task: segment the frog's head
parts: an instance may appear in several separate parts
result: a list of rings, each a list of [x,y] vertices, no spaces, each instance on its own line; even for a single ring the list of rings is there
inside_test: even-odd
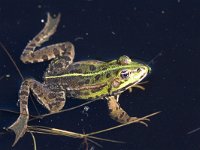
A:
[[[114,78],[112,79],[110,87],[110,94],[112,95],[116,95],[123,92],[124,91],[135,85],[144,79],[151,70],[151,68],[143,63],[133,60],[132,60],[127,56],[123,55],[125,56],[121,56],[116,62],[116,68],[118,68]]]

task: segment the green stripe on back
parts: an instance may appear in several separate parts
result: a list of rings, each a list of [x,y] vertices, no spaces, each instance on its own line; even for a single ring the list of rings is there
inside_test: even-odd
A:
[[[89,76],[101,74],[108,72],[110,72],[116,70],[126,68],[130,68],[134,66],[130,65],[122,65],[124,66],[119,66],[109,67],[105,70],[101,70],[96,72],[86,73],[69,73],[61,75],[55,76],[48,76],[44,77],[48,79],[49,78],[58,78],[67,77],[71,76],[69,77],[74,76]]]

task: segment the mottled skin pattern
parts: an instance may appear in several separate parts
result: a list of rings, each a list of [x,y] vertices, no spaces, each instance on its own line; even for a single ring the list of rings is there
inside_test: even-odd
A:
[[[41,104],[52,113],[60,110],[65,106],[66,97],[70,97],[90,100],[101,99],[107,99],[110,116],[112,118],[120,123],[124,123],[137,119],[134,117],[130,117],[120,106],[118,102],[119,95],[126,90],[132,87],[141,81],[148,73],[150,69],[147,65],[133,61],[128,56],[121,56],[118,60],[114,60],[110,62],[105,62],[94,60],[83,61],[72,63],[75,55],[74,46],[69,42],[60,43],[48,46],[35,51],[35,48],[40,46],[43,43],[48,40],[48,38],[54,34],[59,23],[60,19],[60,14],[55,18],[53,18],[48,14],[47,22],[41,32],[30,41],[25,48],[21,56],[21,60],[25,63],[29,63],[42,62],[52,60],[49,65],[44,75],[44,83],[41,83],[33,79],[27,79],[23,81],[19,91],[20,111],[20,117],[8,128],[15,132],[16,138],[13,145],[15,145],[20,138],[25,134],[29,117],[28,104],[28,99],[30,91],[31,91],[38,101]],[[144,123],[141,120],[140,123]]]

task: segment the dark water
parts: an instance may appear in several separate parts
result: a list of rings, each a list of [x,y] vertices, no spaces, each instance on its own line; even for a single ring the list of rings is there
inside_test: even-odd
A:
[[[72,41],[76,47],[76,54],[75,61],[91,59],[96,59],[105,61],[114,59],[125,54],[133,58],[148,62],[155,56],[161,52],[162,56],[157,58],[151,65],[152,69],[152,73],[148,78],[149,83],[145,85],[146,91],[136,90],[133,93],[125,92],[120,96],[120,104],[130,115],[137,116],[143,116],[158,111],[163,111],[159,115],[152,117],[148,128],[142,125],[132,125],[99,135],[105,138],[126,141],[126,144],[119,144],[96,141],[106,150],[114,149],[119,150],[200,150],[200,131],[189,135],[186,133],[200,126],[199,76],[200,38],[200,1],[168,0],[163,1],[155,0],[118,0],[102,1],[92,0],[72,1],[66,0],[54,1],[50,0],[32,1],[6,1],[0,0],[0,40],[7,48],[16,62],[25,77],[33,77],[41,82],[42,75],[48,63],[28,64],[23,64],[19,59],[20,55],[28,41],[40,31],[44,24],[42,20],[46,21],[46,13],[57,14],[60,12],[62,16],[61,22],[55,35],[45,45],[66,41]],[[40,120],[30,122],[29,125],[40,125],[64,129],[81,133],[84,131],[88,133],[94,131],[117,125],[117,123],[108,117],[105,100],[88,105],[89,110],[83,113],[84,107],[66,113],[60,114]],[[11,110],[19,111],[19,107],[16,106],[21,79],[6,54],[1,49],[0,54],[0,76],[10,75],[10,78],[4,77],[0,82],[0,107]],[[38,150],[76,150],[81,149],[82,140],[62,137],[43,135],[35,135],[37,140]],[[14,148],[10,148],[15,137],[11,132],[0,136],[0,150],[20,150],[33,149],[31,136],[27,133],[17,144]],[[6,112],[0,112],[0,125],[1,129],[8,126],[15,121],[18,115]],[[84,103],[80,100],[68,99],[66,107],[67,108]],[[30,110],[31,114],[37,114],[31,102],[30,103]],[[47,113],[40,105],[36,103],[37,107],[41,113]],[[91,143],[90,150],[102,149]]]

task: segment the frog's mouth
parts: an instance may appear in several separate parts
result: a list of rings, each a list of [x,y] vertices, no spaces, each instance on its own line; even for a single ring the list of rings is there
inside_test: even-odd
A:
[[[128,89],[133,87],[139,83],[147,76],[148,72],[145,72],[140,78],[138,81],[131,83],[124,87],[118,90],[112,92],[114,93],[111,94],[115,95],[118,95],[127,90],[128,90]]]

